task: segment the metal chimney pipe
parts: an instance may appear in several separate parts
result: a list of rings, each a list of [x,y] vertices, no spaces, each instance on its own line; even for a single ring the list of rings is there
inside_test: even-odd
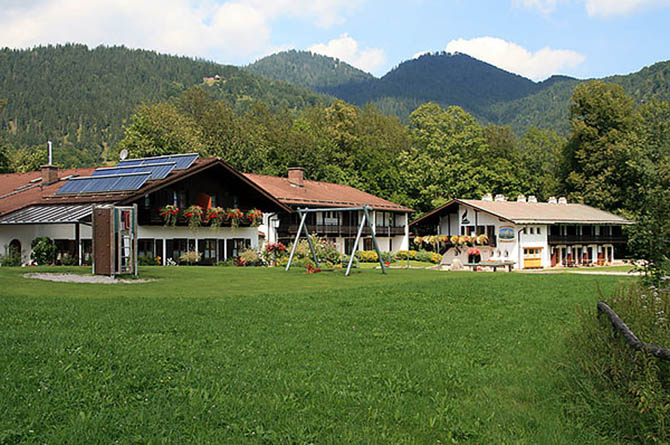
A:
[[[48,165],[52,165],[52,142],[50,141],[48,141]]]

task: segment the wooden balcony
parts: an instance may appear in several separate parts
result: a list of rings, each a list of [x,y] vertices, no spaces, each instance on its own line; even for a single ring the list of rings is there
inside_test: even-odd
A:
[[[627,242],[627,237],[624,235],[550,235],[548,237],[548,244],[552,245],[561,244],[621,244]]]
[[[315,234],[318,236],[332,236],[354,237],[356,236],[359,226],[349,225],[309,225],[308,223],[307,227],[310,234]],[[375,228],[377,236],[382,237],[404,235],[405,231],[405,227],[383,227],[379,226]],[[277,232],[281,235],[294,235],[298,232],[299,225],[295,224],[296,225],[280,225]],[[362,234],[364,236],[370,236],[370,231],[368,227],[364,226]]]

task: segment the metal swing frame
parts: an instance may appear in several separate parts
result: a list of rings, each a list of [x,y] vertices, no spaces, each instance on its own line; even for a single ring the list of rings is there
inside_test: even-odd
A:
[[[358,250],[358,247],[364,226],[369,227],[374,247],[378,257],[381,268],[383,274],[386,274],[386,268],[378,244],[370,216],[369,212],[373,210],[371,206],[365,205],[361,207],[325,208],[297,208],[298,215],[302,218],[291,250],[289,260],[285,270],[289,271],[300,237],[303,232],[308,242],[313,259],[317,268],[320,267],[314,246],[305,222],[306,218],[309,213],[314,213],[330,211],[363,211],[363,216],[358,229],[355,241],[346,271],[345,276],[349,276],[354,258]]]

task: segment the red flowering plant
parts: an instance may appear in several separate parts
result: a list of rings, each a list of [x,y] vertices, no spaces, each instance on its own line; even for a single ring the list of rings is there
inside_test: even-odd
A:
[[[251,227],[257,227],[261,224],[262,220],[262,216],[263,216],[261,211],[257,209],[252,209],[247,212],[245,216]]]
[[[277,258],[285,253],[287,250],[286,246],[280,242],[275,243],[268,243],[265,248],[265,250],[268,254],[272,255],[273,263],[276,267],[277,263]],[[270,262],[266,256],[266,262]]]
[[[197,205],[192,205],[186,209],[183,214],[187,220],[189,228],[193,230],[201,224],[203,216],[203,210],[201,206]]]
[[[226,212],[226,221],[230,221],[231,227],[238,227],[240,223],[244,218],[245,216],[243,212],[239,209],[227,209]]]
[[[223,208],[219,207],[213,207],[208,209],[205,216],[205,220],[210,223],[210,227],[215,228],[221,226],[225,218],[225,212]]]
[[[176,224],[179,212],[179,208],[173,205],[167,205],[159,209],[159,214],[163,219],[165,227],[169,225],[174,227]]]
[[[285,245],[283,243],[279,242],[277,243],[271,243],[267,244],[265,248],[267,252],[272,253],[279,253],[284,252],[287,250]]]

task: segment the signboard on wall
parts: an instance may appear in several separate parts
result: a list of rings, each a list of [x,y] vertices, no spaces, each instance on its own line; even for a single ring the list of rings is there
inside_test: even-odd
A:
[[[515,241],[515,231],[514,227],[510,226],[500,226],[498,232],[498,241],[503,242],[511,242]]]

